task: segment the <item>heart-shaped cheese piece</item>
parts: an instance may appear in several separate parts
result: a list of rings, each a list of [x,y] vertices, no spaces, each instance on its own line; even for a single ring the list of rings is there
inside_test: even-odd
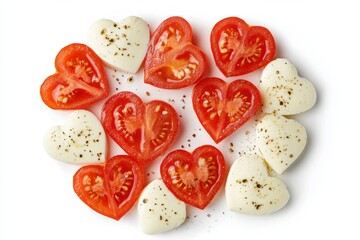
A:
[[[99,55],[101,59],[111,67],[124,72],[131,73],[136,73],[140,67],[146,54],[150,37],[150,32],[148,24],[143,19],[134,16],[130,16],[118,23],[105,19],[101,19],[93,23],[88,31],[88,45]]]
[[[285,184],[280,180],[274,177],[270,177],[268,174],[266,165],[260,157],[256,155],[244,155],[236,160],[232,165],[229,172],[225,188],[227,204],[230,210],[247,214],[259,215],[268,214],[277,211],[286,205],[290,196]]]
[[[186,215],[186,207],[185,203],[179,200],[169,191],[161,179],[156,179],[146,186],[143,191],[139,199],[138,204],[138,212],[141,226],[144,232],[148,234],[152,234],[164,232],[168,231],[181,225],[185,221]]]
[[[263,106],[263,111],[266,113],[271,113],[275,112],[282,115],[289,115],[301,113],[313,107],[316,101],[316,91],[312,83],[304,78],[299,77],[295,66],[286,59],[276,59],[268,64],[263,71],[259,87],[262,96]]]
[[[104,162],[106,157],[106,136],[103,128],[100,122],[95,115],[88,111],[84,110],[76,110],[69,115],[65,124],[61,126],[55,126],[48,130],[44,137],[44,147],[47,153],[53,158],[64,162],[80,164],[91,163],[97,163]]]
[[[272,169],[281,174],[298,158],[306,146],[307,138],[307,134],[305,128],[298,122],[292,119],[288,119],[281,115],[275,114],[266,114],[259,122],[256,127],[256,143],[264,158]]]

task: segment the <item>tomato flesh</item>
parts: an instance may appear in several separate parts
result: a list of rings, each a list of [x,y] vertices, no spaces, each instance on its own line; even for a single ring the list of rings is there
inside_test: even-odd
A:
[[[221,71],[226,77],[243,75],[249,73],[267,65],[274,58],[276,47],[275,41],[270,31],[264,27],[258,26],[249,26],[246,22],[239,18],[235,17],[230,17],[222,20],[217,23],[212,30],[211,35],[211,48],[214,58],[216,64]]]
[[[218,78],[205,78],[194,87],[192,99],[195,112],[199,120],[203,126],[217,144],[231,134],[248,121],[251,117],[255,115],[258,110],[261,106],[261,97],[258,89],[251,83],[245,80],[238,80],[234,81],[229,84]]]
[[[82,201],[86,203],[89,207],[101,214],[115,219],[116,215],[112,208],[110,201],[110,198],[105,189],[104,182],[104,175],[103,166],[97,165],[88,165],[90,166],[85,166],[79,169],[74,176],[73,185],[74,190]]]
[[[160,88],[174,89],[188,86],[198,81],[205,69],[205,56],[199,48],[192,43],[193,39],[191,26],[186,20],[180,17],[171,17],[162,22],[156,30],[150,42],[145,62],[144,76],[145,82]]]
[[[176,112],[172,106],[162,101],[156,100],[144,104],[138,96],[130,92],[120,92],[107,100],[103,106],[101,120],[105,130],[124,151],[137,160],[142,163],[147,163],[155,159],[166,151],[174,139],[176,135],[178,127],[178,117]]]
[[[41,86],[40,91],[42,99],[47,106],[54,109],[75,109],[86,108],[91,104],[108,96],[109,89],[107,77],[100,58],[87,46],[83,44],[71,44],[61,49],[56,57],[55,62],[56,73],[47,77]]]
[[[131,209],[139,197],[144,184],[144,173],[142,167],[134,160],[128,156],[122,156],[118,155],[108,160],[105,165],[90,165],[80,168],[75,174],[73,180],[73,187],[75,192],[84,203],[97,212],[108,217],[118,220]]]
[[[132,158],[128,156],[116,156],[112,158],[106,163],[105,168],[105,173],[108,181],[110,194],[114,200],[114,205],[117,210],[118,217],[123,215],[132,207],[139,197],[141,193],[144,183],[144,174],[142,166]]]
[[[165,184],[176,197],[186,203],[198,208],[203,209],[210,203],[221,186],[225,178],[225,161],[220,151],[214,147],[209,145],[205,145],[195,149],[193,153],[182,150],[177,150],[172,152],[167,155],[160,166],[161,176]]]

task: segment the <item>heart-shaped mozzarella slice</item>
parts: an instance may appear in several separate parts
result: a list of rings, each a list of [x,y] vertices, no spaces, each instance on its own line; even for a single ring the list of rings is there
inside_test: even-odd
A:
[[[179,200],[169,191],[161,179],[156,179],[146,186],[143,191],[139,199],[138,204],[138,212],[141,226],[144,232],[148,234],[152,234],[164,232],[168,231],[181,225],[184,221],[186,217],[186,208],[185,203]]]
[[[103,128],[100,122],[95,115],[88,111],[84,110],[76,110],[69,115],[65,124],[61,126],[55,126],[48,130],[44,137],[44,147],[47,153],[53,158],[64,162],[81,164],[88,163],[93,163],[104,162],[106,157],[106,136]]]
[[[313,107],[316,101],[316,91],[312,83],[304,78],[299,77],[295,66],[286,59],[276,59],[268,64],[263,71],[259,87],[262,96],[263,106],[263,111],[266,113],[271,113],[275,112],[282,115],[289,115],[301,113]]]
[[[267,214],[277,211],[286,205],[290,196],[285,184],[280,180],[276,178],[268,176],[267,168],[262,159],[256,155],[246,155],[239,158],[233,163],[229,172],[225,188],[227,204],[230,210],[242,213],[258,215]]]
[[[258,147],[264,158],[272,169],[281,174],[296,160],[305,148],[307,140],[307,134],[305,128],[295,120],[289,119],[277,114],[266,114],[259,122],[256,127],[256,135],[257,137],[256,142]]]
[[[118,23],[105,19],[100,19],[92,24],[88,32],[88,45],[99,55],[101,59],[111,67],[124,72],[132,73],[136,73],[140,67],[146,54],[150,37],[150,32],[148,24],[143,19],[133,16],[131,16],[124,19],[122,22]]]

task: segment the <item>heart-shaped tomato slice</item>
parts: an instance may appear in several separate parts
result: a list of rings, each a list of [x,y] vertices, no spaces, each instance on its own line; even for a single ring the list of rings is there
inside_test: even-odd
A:
[[[62,48],[56,57],[55,62],[56,73],[47,77],[41,86],[40,92],[43,102],[49,107],[55,109],[80,109],[88,107],[91,104],[107,97],[108,95],[109,89],[107,77],[101,61],[94,51],[86,45],[75,43]]]
[[[174,139],[177,132],[179,119],[176,112],[172,106],[162,101],[156,100],[147,103],[143,103],[141,99],[135,94],[131,92],[120,92],[114,95],[106,101],[102,109],[101,120],[106,133],[111,136],[114,141],[128,154],[133,157],[138,161],[142,163],[148,163],[164,153],[168,148]]]
[[[256,113],[261,106],[261,97],[258,89],[250,82],[246,80],[235,80],[229,84],[218,78],[206,78],[201,81],[194,87],[192,99],[193,107],[200,122],[216,143],[218,143],[231,134],[256,114]]]
[[[243,75],[244,74],[249,73],[263,67],[273,60],[276,50],[276,46],[275,41],[271,33],[267,28],[260,26],[249,26],[246,22],[239,18],[235,17],[229,17],[218,22],[213,28],[211,34],[211,48],[214,58],[216,64],[220,70],[226,77]]]
[[[184,150],[177,150],[168,154],[163,161],[160,167],[161,176],[165,184],[172,193],[179,199],[184,202],[200,209],[204,209],[211,201],[220,188],[225,178],[225,161],[221,152],[216,148],[210,145],[205,145],[196,149],[191,153]]]
[[[144,172],[142,166],[136,161],[130,157],[125,155],[119,155],[113,157],[106,162],[105,166],[101,165],[90,165],[82,167],[76,172],[73,178],[73,187],[75,192],[84,203],[97,212],[114,219],[118,220],[131,209],[140,196],[144,183]]]
[[[191,42],[193,41],[192,29],[189,23],[184,19],[180,17],[170,17],[161,23],[155,31],[153,36],[150,42],[145,61],[144,74],[144,82],[160,88],[171,89],[176,89],[186,87],[198,81],[204,72],[206,63],[205,56],[201,50]]]

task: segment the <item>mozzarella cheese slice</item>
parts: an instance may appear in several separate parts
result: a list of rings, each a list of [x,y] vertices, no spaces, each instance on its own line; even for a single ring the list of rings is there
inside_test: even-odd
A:
[[[238,158],[232,165],[228,175],[225,189],[227,204],[230,210],[247,214],[259,215],[268,214],[277,211],[286,205],[290,196],[285,184],[279,179],[269,176],[267,170],[266,166],[261,158],[256,155],[245,156]]]
[[[317,99],[316,91],[312,83],[304,78],[299,77],[295,66],[286,59],[276,59],[268,64],[263,71],[259,87],[262,96],[263,106],[263,111],[266,113],[271,113],[275,112],[282,115],[291,115],[303,112],[313,107]]]
[[[69,115],[65,124],[61,126],[54,126],[48,130],[44,137],[44,147],[47,153],[53,158],[60,161],[71,163],[83,164],[88,163],[97,163],[104,162],[106,157],[106,136],[103,128],[100,122],[95,115],[88,111],[84,110],[76,110]]]
[[[105,19],[101,19],[93,23],[88,30],[88,45],[98,54],[101,59],[111,67],[118,70],[129,73],[136,73],[140,67],[146,54],[150,38],[150,32],[148,24],[139,17],[131,16],[118,23]]]
[[[306,145],[307,139],[307,133],[305,128],[299,123],[293,119],[289,119],[277,114],[267,114],[259,121],[256,127],[256,143],[265,160],[273,170],[275,170],[278,174],[282,174],[300,155],[303,151]]]
[[[164,232],[168,231],[181,225],[185,221],[186,215],[186,207],[185,203],[179,200],[169,191],[161,179],[156,179],[146,186],[143,191],[139,199],[138,204],[138,212],[141,226],[144,232],[148,234],[152,234]]]

